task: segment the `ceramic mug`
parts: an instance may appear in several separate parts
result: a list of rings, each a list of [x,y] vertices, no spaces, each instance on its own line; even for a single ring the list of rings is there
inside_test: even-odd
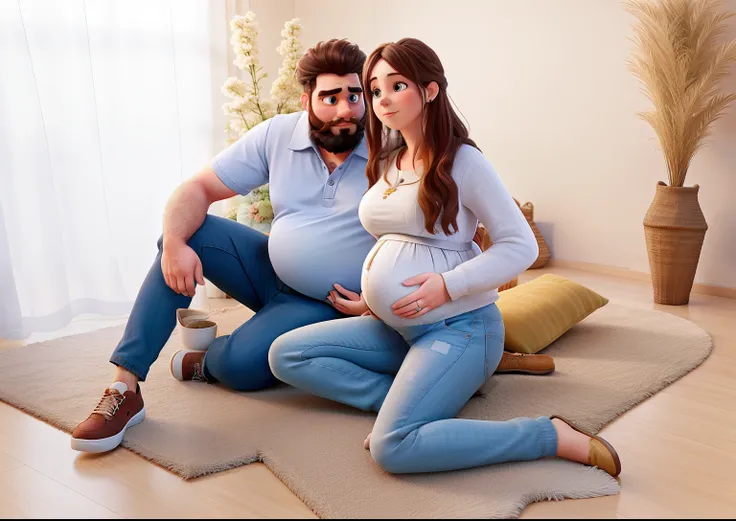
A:
[[[181,308],[177,310],[177,321],[181,328],[181,336],[184,347],[190,350],[205,351],[216,337],[217,333],[217,324],[208,319],[208,313],[200,310]]]

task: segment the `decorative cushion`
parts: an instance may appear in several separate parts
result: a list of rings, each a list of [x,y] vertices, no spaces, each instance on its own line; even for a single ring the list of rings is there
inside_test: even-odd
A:
[[[547,347],[580,321],[608,303],[608,299],[574,281],[552,274],[547,274],[499,293],[497,305],[502,315],[505,327],[505,350],[521,353],[536,353]]]

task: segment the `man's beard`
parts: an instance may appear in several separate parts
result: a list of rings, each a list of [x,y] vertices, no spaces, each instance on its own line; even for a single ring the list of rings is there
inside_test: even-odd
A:
[[[342,118],[328,122],[324,122],[318,119],[310,109],[309,117],[310,123],[310,138],[319,146],[331,153],[343,153],[351,150],[360,143],[364,134],[364,126],[362,122],[353,117],[348,120]],[[350,134],[350,128],[339,129],[339,135],[332,134],[331,127],[341,123],[351,123],[355,125],[356,129],[354,133]]]

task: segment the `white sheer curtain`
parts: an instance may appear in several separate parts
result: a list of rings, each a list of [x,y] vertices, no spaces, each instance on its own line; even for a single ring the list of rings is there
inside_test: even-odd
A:
[[[210,6],[210,1],[142,0],[0,0],[0,338],[23,339],[35,332],[56,330],[81,313],[127,314],[155,255],[164,203],[176,186],[208,162],[217,149],[217,132],[213,125],[221,78],[213,74],[212,42],[226,39],[227,24],[220,20],[219,34],[212,35],[212,16],[222,10]]]

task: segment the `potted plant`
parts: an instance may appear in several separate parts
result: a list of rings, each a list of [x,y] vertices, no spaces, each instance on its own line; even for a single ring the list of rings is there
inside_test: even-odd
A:
[[[692,159],[711,132],[713,122],[722,116],[729,103],[736,99],[736,94],[721,92],[719,84],[729,71],[729,67],[736,58],[736,41],[719,44],[717,40],[724,32],[726,20],[735,14],[721,11],[719,0],[627,0],[624,8],[636,17],[633,57],[628,62],[630,69],[643,84],[645,93],[653,105],[653,111],[638,114],[654,128],[662,149],[669,176],[669,184],[659,181],[651,204],[643,220],[655,302],[660,304],[681,305],[688,303],[706,231],[708,227],[698,200],[699,185],[685,186],[685,178]]]
[[[223,105],[223,109],[228,118],[226,129],[227,144],[234,143],[256,125],[278,114],[284,114],[301,110],[299,99],[301,91],[296,80],[295,71],[302,47],[298,39],[302,29],[298,19],[287,21],[281,34],[283,38],[281,45],[276,51],[284,57],[278,77],[271,86],[270,97],[265,97],[261,83],[268,75],[262,71],[259,59],[259,48],[257,42],[259,27],[254,13],[250,11],[244,16],[236,16],[230,21],[231,41],[236,58],[233,63],[245,73],[246,81],[236,77],[228,77],[221,90],[231,100]],[[225,216],[268,234],[274,216],[267,183],[244,196],[235,196],[230,202],[230,208],[225,212]]]

